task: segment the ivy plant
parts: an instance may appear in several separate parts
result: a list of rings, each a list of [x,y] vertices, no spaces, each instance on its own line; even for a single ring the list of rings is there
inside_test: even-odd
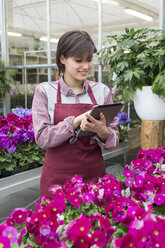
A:
[[[157,29],[144,28],[136,30],[133,28],[130,29],[126,28],[124,33],[120,35],[108,35],[105,42],[104,47],[100,50],[99,55],[100,62],[104,65],[110,66],[110,71],[108,75],[108,81],[111,82],[115,74],[116,80],[115,78],[114,82],[118,90],[118,95],[123,95],[124,102],[128,102],[133,99],[134,94],[137,89],[142,89],[142,86],[152,86],[152,91],[156,94],[163,99],[165,99],[165,31],[161,31]]]

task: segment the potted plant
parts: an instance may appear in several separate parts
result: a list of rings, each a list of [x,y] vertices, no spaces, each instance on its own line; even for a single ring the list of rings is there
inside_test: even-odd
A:
[[[14,83],[14,78],[13,78],[15,75],[17,70],[11,69],[6,68],[3,60],[0,60],[0,103],[1,101],[6,94],[7,93],[9,93],[11,88],[11,83]]]
[[[130,29],[126,28],[124,34],[118,35],[108,35],[106,40],[105,47],[99,52],[100,60],[103,65],[110,65],[110,71],[108,75],[108,80],[110,81],[115,77],[114,85],[118,88],[118,95],[122,94],[125,102],[130,102],[128,101],[134,100],[135,109],[137,113],[142,120],[165,120],[165,48],[165,31],[161,31],[157,29],[152,29],[144,28],[136,30],[133,28]],[[139,106],[141,105],[143,111],[145,110],[145,113],[139,113]],[[148,94],[147,96],[142,92],[142,88]],[[144,97],[143,100],[140,97],[141,92]],[[140,105],[137,105],[135,101],[139,101]],[[149,98],[155,96],[154,100]],[[157,107],[157,103],[162,104]],[[158,110],[161,110],[159,115]],[[148,115],[146,118],[146,113]]]

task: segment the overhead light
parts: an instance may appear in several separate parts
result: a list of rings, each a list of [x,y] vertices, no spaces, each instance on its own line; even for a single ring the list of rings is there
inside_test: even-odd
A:
[[[143,19],[147,21],[152,21],[153,19],[154,18],[148,15],[146,15],[140,12],[136,11],[135,10],[126,8],[125,11],[126,13],[137,17]]]
[[[53,38],[52,39],[51,37],[50,42],[54,43],[58,43],[59,39]]]
[[[106,3],[116,6],[120,4],[116,1],[114,0],[102,0],[102,3]],[[94,0],[92,1],[98,2],[98,0]]]
[[[116,1],[112,0],[106,0],[103,2],[108,3],[115,6],[119,5],[120,4]]]
[[[12,32],[8,32],[6,33],[10,36],[21,37],[23,35],[20,33]],[[0,29],[0,33],[1,35],[1,31]]]
[[[6,33],[10,36],[21,37],[23,35],[20,33],[12,32],[8,32]]]
[[[54,38],[52,38],[51,37],[50,42],[54,43],[58,43],[58,39]],[[44,41],[48,41],[48,38],[45,36],[39,38],[41,39],[39,40]]]

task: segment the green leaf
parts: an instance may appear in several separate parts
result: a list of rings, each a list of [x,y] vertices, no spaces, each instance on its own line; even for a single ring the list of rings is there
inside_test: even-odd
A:
[[[116,67],[118,70],[123,71],[123,69],[128,68],[128,63],[124,61],[123,62],[119,62]]]

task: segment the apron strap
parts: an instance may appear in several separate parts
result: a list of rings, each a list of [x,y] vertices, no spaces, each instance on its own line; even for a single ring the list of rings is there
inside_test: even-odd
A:
[[[90,97],[92,102],[94,105],[98,105],[95,98],[90,85],[88,83],[88,93]]]
[[[90,85],[88,83],[88,93],[90,97],[93,104],[96,105],[97,105],[97,103],[93,93]],[[60,85],[60,81],[58,81],[57,97],[57,103],[61,103],[61,98]]]
[[[60,79],[58,82],[57,96],[57,103],[61,103],[61,98],[60,85]]]

